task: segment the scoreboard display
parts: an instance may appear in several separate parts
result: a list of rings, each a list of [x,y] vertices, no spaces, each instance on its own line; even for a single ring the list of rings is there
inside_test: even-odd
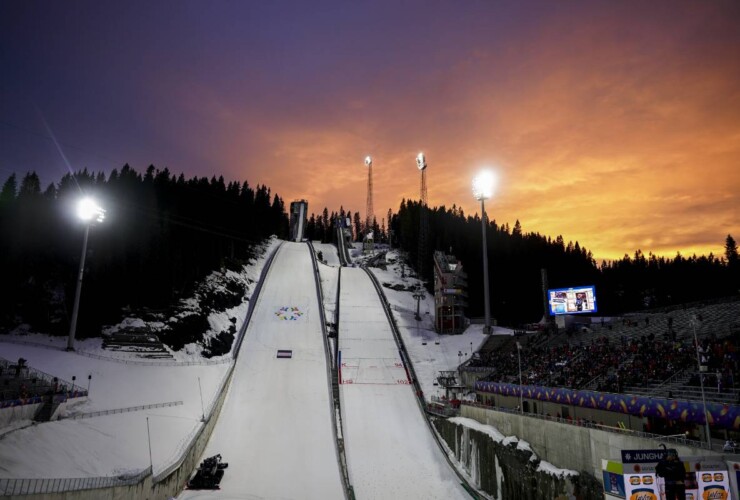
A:
[[[597,311],[596,295],[594,286],[577,287],[554,289],[548,290],[548,301],[551,315],[580,314],[593,313]]]

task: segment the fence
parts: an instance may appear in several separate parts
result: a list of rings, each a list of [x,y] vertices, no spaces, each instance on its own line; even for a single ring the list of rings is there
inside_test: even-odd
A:
[[[156,360],[128,359],[102,355],[83,350],[75,350],[75,354],[95,359],[132,365],[153,366],[196,366],[225,364],[231,362],[231,356],[226,354],[222,359],[215,360],[196,360],[188,361],[166,360]],[[64,346],[43,344],[41,343],[16,339],[4,338],[0,338],[0,343],[6,343],[31,346],[41,348],[62,351],[66,349]]]
[[[148,409],[178,406],[183,405],[183,401],[172,402],[160,403],[115,409],[98,411],[79,414],[64,418],[67,419],[81,419],[107,415],[139,411]]]
[[[133,475],[127,476],[92,477],[86,478],[40,478],[18,479],[0,479],[0,491],[5,496],[15,495],[57,493],[76,490],[84,490],[132,485],[141,482],[147,475],[151,474],[151,466]]]
[[[61,493],[73,491],[136,485],[142,482],[151,474],[152,486],[164,480],[182,466],[191,451],[198,442],[202,434],[209,424],[213,414],[220,408],[219,404],[225,399],[226,388],[236,365],[232,363],[222,380],[215,397],[205,413],[204,425],[199,425],[187,436],[183,440],[174,456],[173,462],[155,475],[151,466],[131,476],[94,477],[86,478],[56,478],[16,479],[0,478],[0,492],[3,496],[32,494],[39,493]],[[251,317],[251,312],[269,267],[281,243],[272,253],[266,263],[257,286],[251,298],[250,309],[242,329],[242,336]],[[219,364],[226,361],[214,361],[177,363],[177,365]],[[129,364],[141,364],[152,365],[161,363],[155,362],[129,362]],[[112,359],[87,353],[91,357],[96,357],[107,360]],[[171,365],[171,362],[161,364]],[[195,450],[199,453],[203,450]]]
[[[163,480],[180,468],[192,447],[198,440],[205,427],[206,426],[198,426],[183,440],[173,456],[172,462],[161,470],[154,474],[152,479],[153,483],[157,483]],[[281,242],[275,248],[267,259],[264,265],[259,279],[251,296],[249,306],[245,320],[242,325],[234,342],[232,358],[236,359],[245,334],[251,319],[252,314],[264,281],[268,273],[272,263],[278,251],[283,243]],[[216,393],[218,396],[213,400],[205,411],[204,417],[204,422],[209,422],[223,394],[225,393],[226,387],[231,378],[236,364],[232,363],[222,380]]]
[[[570,419],[534,413],[529,413],[510,408],[491,406],[475,402],[467,401],[461,401],[462,405],[481,408],[499,412],[506,413],[555,422],[581,427],[591,428],[618,434],[628,435],[655,440],[662,440],[686,446],[698,448],[707,448],[707,444],[703,442],[676,436],[667,436],[617,427],[608,426],[588,421]]]
[[[147,366],[209,366],[213,365],[226,364],[232,362],[232,356],[228,354],[217,360],[196,360],[188,361],[166,360],[158,360],[154,359],[148,360],[119,358],[91,353],[91,352],[79,350],[75,353],[86,357],[125,364]]]

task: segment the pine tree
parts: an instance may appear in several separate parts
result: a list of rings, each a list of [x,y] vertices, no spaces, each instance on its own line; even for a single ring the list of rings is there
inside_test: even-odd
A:
[[[16,174],[12,173],[3,185],[2,191],[0,191],[0,203],[7,203],[15,200],[17,193],[17,187]]]
[[[738,261],[738,251],[736,243],[733,237],[729,233],[726,238],[725,245],[725,257],[729,265],[735,265]]]

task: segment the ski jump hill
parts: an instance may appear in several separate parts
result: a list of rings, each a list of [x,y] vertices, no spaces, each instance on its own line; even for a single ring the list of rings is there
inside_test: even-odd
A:
[[[230,387],[203,457],[221,454],[229,465],[218,490],[184,490],[178,499],[309,499],[470,498],[436,441],[416,400],[411,380],[378,295],[368,274],[361,268],[343,268],[341,274],[338,335],[340,412],[336,411],[332,398],[332,364],[324,331],[311,249],[306,243],[286,242],[280,247],[267,274],[240,347]]]

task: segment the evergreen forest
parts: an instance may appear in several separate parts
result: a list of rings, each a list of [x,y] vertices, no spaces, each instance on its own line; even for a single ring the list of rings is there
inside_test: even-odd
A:
[[[214,270],[239,267],[252,257],[255,245],[272,235],[288,237],[288,218],[284,201],[265,185],[250,186],[247,182],[225,181],[223,177],[190,177],[150,166],[143,174],[126,165],[108,174],[80,171],[42,189],[37,173],[29,172],[19,179],[14,173],[3,182],[0,198],[0,332],[26,322],[36,330],[65,335],[69,326],[85,226],[75,215],[75,205],[82,194],[94,196],[107,211],[105,222],[91,225],[87,252],[78,332],[96,335],[102,325],[117,322],[125,310],[164,310],[192,292],[197,282]],[[549,288],[596,285],[599,314],[611,315],[726,297],[740,294],[740,263],[735,239],[727,234],[724,255],[659,257],[639,250],[616,261],[597,263],[589,250],[560,236],[553,237],[524,231],[518,219],[513,226],[492,220],[486,225],[492,315],[500,325],[514,326],[539,320],[543,316],[542,269],[546,270]],[[427,208],[417,201],[403,200],[396,214],[389,210],[380,222],[362,220],[359,213],[342,208],[337,212],[323,211],[308,218],[305,236],[312,241],[335,242],[337,222],[348,223],[358,241],[371,228],[377,241],[400,249],[413,270],[425,280],[428,292],[432,292],[434,250],[453,254],[461,261],[468,276],[469,304],[467,316],[482,317],[482,228],[480,215],[470,216],[455,206]]]
[[[486,233],[489,264],[489,281],[491,296],[491,315],[502,325],[513,326],[541,320],[545,307],[542,289],[542,269],[546,270],[548,288],[562,288],[589,285],[596,285],[599,314],[614,315],[699,301],[707,301],[740,294],[740,264],[736,242],[730,234],[724,241],[724,256],[683,256],[678,252],[674,258],[645,254],[640,249],[618,260],[596,263],[591,252],[577,242],[565,241],[561,234],[554,238],[533,232],[524,232],[518,219],[512,227],[489,220]],[[468,316],[479,317],[483,315],[482,227],[480,215],[467,216],[457,207],[423,207],[419,201],[402,200],[398,213],[389,212],[379,227],[374,220],[375,241],[387,241],[404,252],[409,263],[426,282],[427,291],[431,293],[433,285],[433,252],[437,250],[453,254],[461,261],[468,276],[469,301]],[[325,208],[320,216],[312,215],[307,226],[309,238],[330,241],[335,237],[334,225],[337,216],[350,218],[355,239],[366,231],[357,213],[343,212],[329,214]],[[422,224],[426,224],[426,238],[422,238]]]
[[[115,323],[121,319],[122,311],[140,309],[163,310],[191,292],[196,283],[214,270],[238,267],[252,256],[255,244],[274,234],[280,237],[287,236],[288,222],[283,200],[264,185],[250,186],[247,182],[225,181],[223,177],[185,177],[150,165],[143,174],[127,165],[108,174],[84,171],[65,175],[60,181],[42,189],[38,175],[31,171],[19,179],[13,174],[3,183],[0,195],[0,332],[26,322],[36,331],[66,334],[69,327],[85,227],[75,214],[77,201],[84,195],[93,196],[106,211],[105,221],[90,226],[80,309],[85,313],[79,315],[78,336],[99,334],[101,325]]]

